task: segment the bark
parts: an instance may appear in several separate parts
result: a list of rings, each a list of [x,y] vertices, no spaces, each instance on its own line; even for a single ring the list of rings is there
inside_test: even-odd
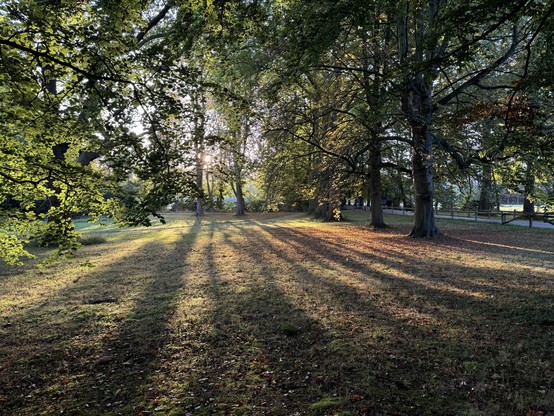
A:
[[[403,73],[404,82],[401,92],[401,108],[411,128],[412,142],[412,170],[415,198],[414,222],[413,227],[409,235],[413,237],[432,237],[439,234],[435,224],[433,201],[433,167],[432,150],[433,138],[429,129],[432,124],[434,108],[432,97],[432,88],[434,67],[429,67],[427,71],[421,72],[414,76],[407,71]],[[424,19],[429,19],[427,30],[431,27],[438,7],[438,2],[434,0],[430,2],[431,12],[426,16],[423,9],[416,19],[414,27],[415,45],[409,45],[410,33],[408,26],[408,13],[409,9],[407,1],[402,3],[403,12],[398,19],[398,42],[400,63],[405,66],[409,65],[410,46],[415,47],[414,57],[418,63],[422,64],[432,55],[432,51],[427,49],[424,45],[425,29]]]
[[[493,196],[492,170],[492,165],[489,163],[485,163],[482,168],[482,175],[480,185],[480,196],[479,201],[478,210],[486,213],[489,212],[492,206],[494,194]]]
[[[237,199],[236,204],[236,215],[239,216],[244,216],[245,214],[245,202],[243,193],[242,184],[240,181],[237,181],[234,188],[236,199]]]
[[[381,142],[377,139],[384,130],[382,121],[378,121],[374,125],[370,133],[369,138],[373,143],[369,150],[369,192],[370,226],[377,228],[385,228],[382,206],[382,195],[381,172],[382,165],[381,154]],[[387,61],[382,54],[378,54],[372,58],[369,54],[369,44],[363,50],[364,86],[366,102],[372,113],[379,114],[386,99],[387,93],[385,86],[380,77],[370,77],[369,69],[372,68],[378,72],[388,73]],[[374,50],[380,50],[384,45],[380,43],[376,35],[373,39],[373,46]],[[384,44],[389,44],[389,36],[390,32],[386,30],[384,36]],[[363,33],[363,38],[364,44],[368,42],[367,34]]]
[[[409,235],[412,237],[432,237],[438,235],[438,231],[435,225],[434,209],[433,204],[433,177],[431,153],[432,149],[432,142],[426,126],[420,126],[412,130],[412,136],[415,144],[413,152],[412,161],[413,176],[415,196],[414,225]]]
[[[424,76],[420,75],[405,85],[402,92],[402,108],[410,123],[413,144],[412,155],[412,169],[415,197],[414,222],[413,227],[409,235],[413,237],[433,237],[439,234],[435,224],[433,201],[433,160],[432,153],[433,137],[429,129],[433,116],[433,106],[430,86],[424,81]]]
[[[377,228],[385,228],[386,226],[383,216],[382,203],[381,169],[381,152],[380,145],[378,143],[371,151],[369,156],[370,162],[370,176],[369,180],[370,196],[370,226]]]
[[[336,206],[338,205],[330,201],[326,201],[328,202],[321,203],[317,208],[315,212],[315,217],[327,222],[337,221],[341,219],[342,217],[339,211],[336,210],[340,209]],[[337,211],[339,214],[337,219]]]
[[[216,206],[220,209],[223,209],[224,207],[224,190],[222,184],[220,184],[218,189],[218,193],[216,202]]]
[[[531,162],[527,162],[527,167],[525,181],[524,195],[525,199],[524,200],[523,209],[524,213],[529,214],[533,214],[535,211],[535,205],[532,199],[534,195],[535,191],[535,177],[533,173],[533,165]]]
[[[402,175],[399,170],[395,178],[396,178],[398,189],[400,201],[401,200],[404,208],[405,207],[411,206],[411,203],[408,203],[408,199],[406,195],[406,191],[404,187],[403,179]]]
[[[199,192],[202,188],[203,178],[202,154],[200,151],[197,155],[196,176],[196,186]],[[200,196],[196,198],[196,216],[204,216],[204,210],[202,202],[202,198]]]
[[[204,171],[204,151],[205,129],[205,97],[199,93],[198,93],[193,96],[193,133],[194,147],[196,158],[196,179],[195,183],[198,196],[196,199],[196,216],[203,216],[204,214],[202,195]]]
[[[317,212],[318,206],[319,205],[317,199],[313,198],[314,199],[310,199],[308,203],[308,214],[314,215],[315,216]]]
[[[213,208],[214,204],[214,191],[213,176],[214,175],[209,175],[207,171],[206,174],[206,187],[208,194],[208,200],[207,204],[209,209]],[[210,180],[210,176],[211,176],[211,183]]]
[[[313,213],[315,217],[324,221],[337,221],[342,218],[340,211],[341,198],[338,190],[333,188],[332,179],[326,179],[321,182],[319,193],[322,199],[315,199],[310,201],[310,208],[315,208]]]
[[[493,181],[494,193],[495,201],[496,211],[500,211],[500,194],[498,184],[494,176],[493,177]]]

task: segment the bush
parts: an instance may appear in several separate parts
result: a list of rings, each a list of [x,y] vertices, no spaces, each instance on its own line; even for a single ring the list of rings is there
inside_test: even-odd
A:
[[[90,235],[92,236],[88,236],[84,237],[82,235],[79,239],[79,241],[83,246],[94,245],[103,244],[107,242],[107,241],[104,237],[96,235]]]

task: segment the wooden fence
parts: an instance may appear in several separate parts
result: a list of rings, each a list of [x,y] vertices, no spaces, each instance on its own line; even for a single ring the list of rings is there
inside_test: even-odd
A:
[[[534,223],[538,222],[551,224],[554,228],[554,212],[547,212],[530,214],[515,210],[511,211],[481,210],[465,210],[451,209],[449,210],[437,210],[435,214],[437,218],[466,219],[472,219],[476,221],[483,220],[487,220],[491,222],[498,222],[502,224],[508,224],[514,221],[526,221],[531,228]],[[389,211],[406,215],[412,215],[414,208],[394,207],[384,207],[385,212]]]

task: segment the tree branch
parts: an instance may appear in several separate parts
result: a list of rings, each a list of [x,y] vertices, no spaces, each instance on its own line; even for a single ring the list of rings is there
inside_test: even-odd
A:
[[[173,1],[169,1],[164,7],[153,19],[149,21],[148,25],[135,37],[139,43],[143,41],[147,33],[155,27],[167,14],[173,5]]]
[[[132,84],[132,81],[126,80],[121,78],[113,77],[108,77],[94,74],[88,71],[82,69],[71,63],[64,61],[53,56],[46,52],[42,52],[17,43],[6,39],[0,38],[0,45],[4,45],[18,50],[23,52],[27,52],[36,57],[41,57],[45,59],[70,69],[80,74],[89,79],[109,81],[120,82],[128,84]]]
[[[444,97],[437,101],[439,105],[445,105],[449,103],[452,99],[457,97],[461,93],[469,87],[477,84],[492,72],[498,67],[507,61],[514,53],[518,44],[521,42],[517,40],[517,34],[514,26],[514,31],[512,37],[512,44],[509,50],[501,57],[497,60],[491,65],[484,69],[480,71],[474,76],[457,87],[451,92]]]

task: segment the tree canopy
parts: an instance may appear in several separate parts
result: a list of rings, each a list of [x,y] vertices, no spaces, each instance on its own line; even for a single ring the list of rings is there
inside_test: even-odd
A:
[[[97,219],[106,214],[122,225],[149,224],[163,207],[183,196],[215,205],[215,189],[231,188],[244,211],[244,181],[255,181],[261,190],[261,209],[306,209],[327,219],[339,219],[342,200],[364,196],[370,201],[372,226],[383,227],[382,202],[390,198],[415,207],[413,237],[435,236],[434,207],[454,202],[453,189],[463,197],[466,178],[478,184],[480,208],[492,206],[493,184],[524,194],[528,202],[552,204],[554,169],[552,112],[554,4],[543,0],[478,1],[404,0],[395,3],[377,0],[261,1],[98,0],[85,2],[9,0],[0,4],[0,255],[12,265],[30,254],[25,248],[29,241],[58,246],[58,253],[72,253],[80,244],[71,218],[82,213]],[[213,166],[203,167],[208,154]]]

